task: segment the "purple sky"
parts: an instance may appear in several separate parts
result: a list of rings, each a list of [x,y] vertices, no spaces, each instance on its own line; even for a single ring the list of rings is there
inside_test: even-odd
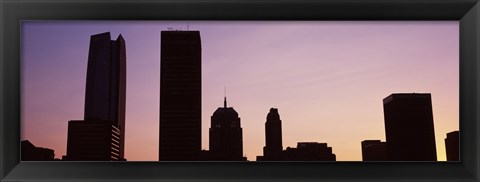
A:
[[[278,108],[282,123],[283,147],[295,147],[297,142],[325,142],[332,147],[339,161],[361,161],[360,141],[370,139],[385,139],[382,99],[393,93],[431,93],[432,97],[438,160],[446,160],[444,141],[446,134],[459,128],[459,31],[458,21],[371,22],[295,21],[278,22],[204,21],[23,21],[22,26],[22,139],[29,139],[34,145],[54,149],[57,159],[66,154],[67,125],[69,120],[83,119],[86,71],[90,35],[111,31],[113,40],[121,33],[126,41],[127,59],[126,140],[125,157],[130,161],[158,161],[160,32],[166,28],[200,30],[202,42],[202,149],[208,149],[208,130],[212,113],[223,104],[224,86],[227,87],[228,104],[238,112],[243,130],[244,153],[250,161],[262,154],[262,149],[265,144],[264,124],[270,107]]]

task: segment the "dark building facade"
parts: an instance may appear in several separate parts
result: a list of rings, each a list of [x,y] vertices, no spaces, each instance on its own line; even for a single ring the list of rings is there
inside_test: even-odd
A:
[[[247,159],[243,157],[243,147],[242,130],[241,126],[240,119],[237,112],[231,107],[227,107],[227,102],[225,97],[224,103],[224,107],[221,107],[216,110],[211,117],[211,126],[209,130],[209,138],[210,160],[229,161],[243,161]]]
[[[161,34],[160,98],[160,119],[159,134],[159,161],[195,161],[200,159],[201,145],[201,43],[199,31],[162,31]]]
[[[22,142],[21,140],[21,161],[53,161],[54,159],[55,153],[54,155],[54,150],[47,148],[37,147],[27,140],[23,140]]]
[[[328,147],[327,143],[309,142],[298,142],[296,148],[292,147],[288,147],[284,150],[282,150],[279,157],[274,159],[270,158],[265,158],[265,156],[257,156],[257,161],[336,161],[336,156],[333,152],[332,147]]]
[[[87,71],[85,101],[84,120],[70,121],[68,128],[67,154],[65,159],[72,160],[124,160],[125,126],[126,73],[126,48],[125,41],[120,34],[116,40],[111,40],[110,32],[92,35],[90,41]],[[101,148],[108,149],[112,156],[99,152]]]
[[[287,147],[287,149],[283,151],[282,158],[281,156],[281,161],[336,161],[336,155],[332,153],[332,148],[328,147],[326,143],[308,142],[300,142],[298,143],[297,144],[297,148],[295,148]]]
[[[460,148],[459,141],[459,131],[452,131],[454,132],[447,133],[447,138],[446,136],[445,141],[446,151],[447,161],[459,161],[459,153],[460,151],[459,146]]]
[[[365,140],[361,142],[362,152],[362,160],[365,161],[386,161],[388,160],[387,153],[387,144],[386,142],[382,142],[379,140]]]
[[[431,94],[427,93],[398,93],[396,94],[392,94],[384,99],[383,101],[385,125],[388,159],[391,161],[437,161],[435,138]]]
[[[264,157],[263,155],[263,160],[268,161],[270,160],[275,161],[279,160],[281,156],[283,148],[282,143],[282,130],[280,117],[277,108],[271,108],[269,113],[267,114],[265,126],[265,133],[266,145],[263,149]]]
[[[91,120],[89,121],[78,120],[74,121],[69,121],[68,131],[67,154],[65,160],[78,161],[111,161],[124,160],[120,155],[120,129],[113,124],[99,120],[96,122]]]

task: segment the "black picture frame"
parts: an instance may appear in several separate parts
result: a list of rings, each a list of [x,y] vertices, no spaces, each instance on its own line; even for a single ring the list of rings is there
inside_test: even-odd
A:
[[[0,130],[0,181],[118,181],[122,180],[141,181],[286,181],[451,181],[471,182],[480,180],[479,139],[479,115],[480,33],[480,6],[477,0],[297,0],[150,0],[113,0],[0,0]],[[22,20],[275,20],[450,20],[458,20],[460,25],[460,131],[461,144],[460,162],[301,162],[127,162],[69,162],[65,161],[41,162],[20,162],[20,63],[20,25]]]

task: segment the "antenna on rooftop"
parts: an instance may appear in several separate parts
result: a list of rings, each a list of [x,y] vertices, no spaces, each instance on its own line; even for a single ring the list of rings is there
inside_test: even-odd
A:
[[[227,106],[226,93],[226,86],[224,86],[224,108],[228,107]]]

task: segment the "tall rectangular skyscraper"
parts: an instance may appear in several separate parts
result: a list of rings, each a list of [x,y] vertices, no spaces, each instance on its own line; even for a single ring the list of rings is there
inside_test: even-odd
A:
[[[435,138],[431,94],[407,93],[400,93],[398,94],[392,94],[383,100],[386,136],[388,160],[393,161],[437,161]]]
[[[159,161],[195,161],[200,159],[201,145],[201,40],[199,31],[161,31],[161,40],[160,93],[160,117],[159,140]]]
[[[126,54],[125,41],[120,34],[116,40],[112,40],[109,32],[92,35],[90,41],[87,70],[84,116],[84,121],[70,121],[67,145],[67,158],[71,160],[124,160],[125,125],[125,110],[126,88]],[[92,151],[100,151],[100,149],[107,152],[100,152],[92,153]],[[109,156],[111,153],[115,153],[114,157]]]

